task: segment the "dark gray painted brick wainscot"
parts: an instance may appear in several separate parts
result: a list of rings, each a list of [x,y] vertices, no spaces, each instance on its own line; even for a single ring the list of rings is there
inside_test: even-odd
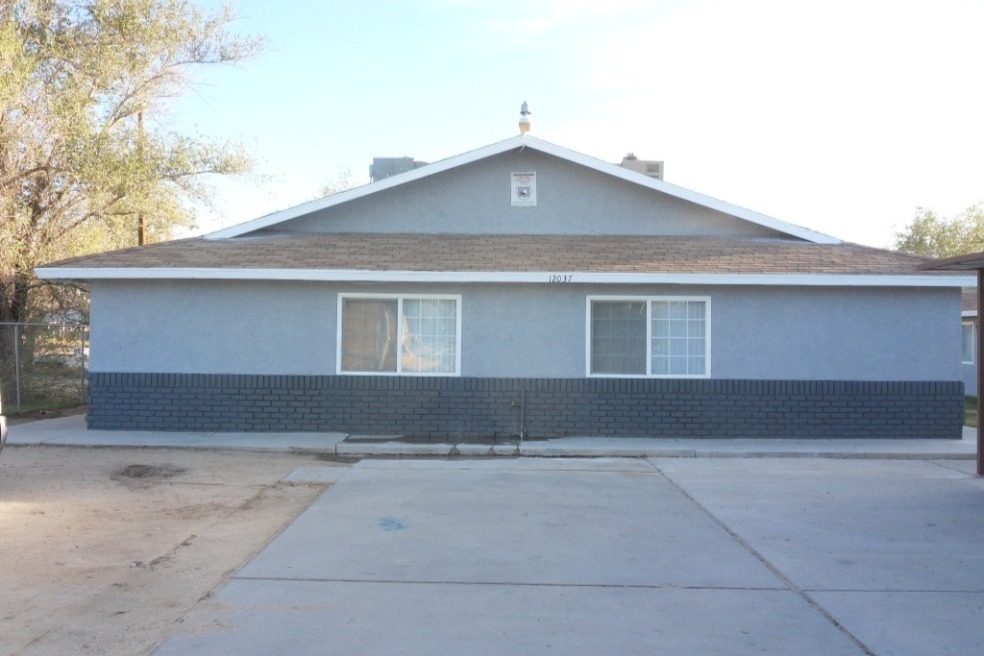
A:
[[[963,384],[957,381],[878,382],[679,379],[520,379],[130,373],[90,373],[89,428],[170,431],[329,431],[349,433],[424,436],[515,436],[523,429],[529,437],[579,436],[749,438],[961,438],[963,418]]]

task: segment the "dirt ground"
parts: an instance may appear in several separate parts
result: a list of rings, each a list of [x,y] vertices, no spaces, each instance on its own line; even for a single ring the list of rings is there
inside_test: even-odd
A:
[[[346,466],[324,462],[315,463],[312,456],[262,454],[171,449],[127,449],[7,446],[0,455],[0,654],[88,654],[129,655],[150,653],[173,633],[196,603],[221,587],[227,577],[262,548],[314,500],[325,487],[288,485],[278,482],[300,466]]]

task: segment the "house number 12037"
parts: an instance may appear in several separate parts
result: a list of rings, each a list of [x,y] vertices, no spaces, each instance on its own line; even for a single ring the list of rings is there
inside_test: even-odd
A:
[[[573,274],[550,274],[548,281],[551,283],[569,283],[573,281]]]

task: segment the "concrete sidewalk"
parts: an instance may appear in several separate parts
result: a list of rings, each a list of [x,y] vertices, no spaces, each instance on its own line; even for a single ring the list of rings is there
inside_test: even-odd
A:
[[[11,426],[8,445],[110,446],[221,449],[327,454],[342,457],[483,457],[487,456],[572,457],[679,457],[683,458],[776,457],[920,459],[976,459],[976,434],[973,428],[965,428],[962,440],[920,439],[715,439],[629,438],[573,437],[518,442],[514,440],[495,443],[458,442],[434,443],[413,443],[386,436],[362,436],[337,433],[156,432],[87,430],[83,414]]]
[[[156,656],[282,654],[407,654],[507,656],[518,654],[795,654],[802,656],[983,653],[984,625],[984,481],[967,473],[971,462],[906,460],[634,458],[488,458],[469,460],[365,459],[347,469],[305,513],[181,622]]]

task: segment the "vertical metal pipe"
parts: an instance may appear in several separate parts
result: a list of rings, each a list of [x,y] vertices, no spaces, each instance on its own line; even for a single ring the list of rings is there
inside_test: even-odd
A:
[[[80,403],[84,405],[86,402],[86,376],[85,333],[85,324],[78,324],[80,344]]]
[[[525,422],[526,391],[523,387],[521,398],[520,421],[520,426],[519,441],[522,442],[525,438],[526,431]]]
[[[21,410],[21,384],[20,375],[21,371],[19,351],[19,343],[20,339],[19,334],[19,325],[15,323],[13,327],[14,333],[14,349],[15,387],[16,406],[19,413]]]
[[[981,357],[984,352],[984,331],[982,325],[981,317],[984,310],[984,268],[977,269],[977,311],[976,334],[977,340],[975,358],[977,369],[977,404],[978,408],[977,427],[977,475],[980,477],[984,476],[984,423],[982,415],[982,393],[984,393],[984,369],[981,362]]]

